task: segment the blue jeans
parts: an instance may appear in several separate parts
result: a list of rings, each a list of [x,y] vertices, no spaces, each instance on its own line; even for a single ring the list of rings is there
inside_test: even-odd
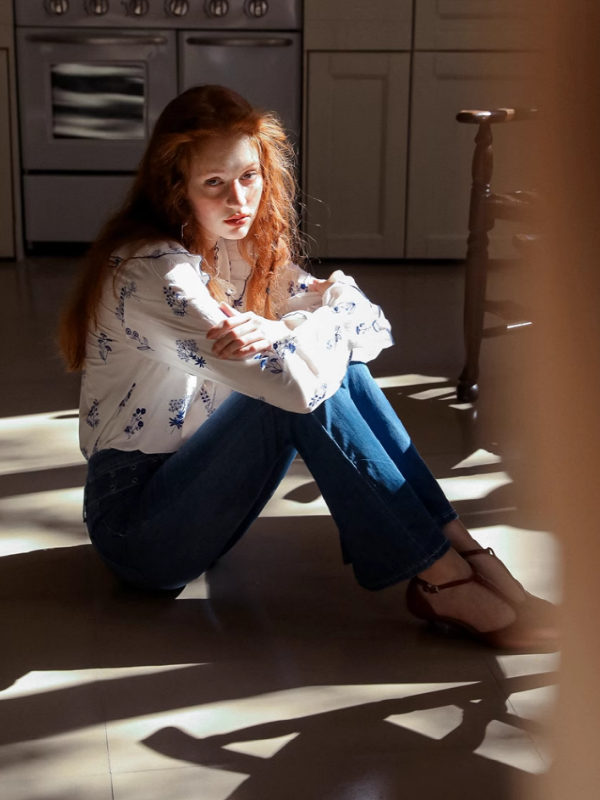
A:
[[[103,560],[124,580],[144,588],[177,589],[200,576],[247,531],[275,491],[298,451],[316,482],[338,527],[345,563],[351,563],[358,583],[367,589],[378,590],[408,578],[434,564],[451,546],[440,528],[457,516],[365,365],[352,362],[339,391],[310,414],[294,414],[234,392],[175,454],[150,454],[112,450],[101,451],[90,459],[86,495],[86,518],[91,540]]]

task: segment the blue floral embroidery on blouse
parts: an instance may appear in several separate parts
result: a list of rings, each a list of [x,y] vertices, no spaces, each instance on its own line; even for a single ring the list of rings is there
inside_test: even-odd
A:
[[[312,398],[309,403],[309,407],[313,408],[325,397],[327,390],[327,384],[323,383],[316,392]]]
[[[351,302],[344,302],[340,303],[333,308],[334,313],[346,313],[350,314],[354,311],[356,304]]]
[[[109,353],[113,351],[109,344],[115,341],[109,338],[108,338],[107,334],[102,331],[97,339],[99,350],[99,354],[101,359],[106,363]]]
[[[129,424],[124,428],[124,432],[129,439],[137,432],[143,428],[144,424],[142,417],[146,414],[146,408],[137,408],[132,416]]]
[[[174,414],[174,416],[169,418],[169,426],[175,429],[181,430],[185,420],[185,415],[190,404],[191,396],[169,401],[168,409],[170,413]]]
[[[214,406],[213,398],[203,385],[199,392],[199,396],[203,404],[208,417],[212,415],[216,409]]]
[[[300,294],[309,292],[309,288],[306,278],[298,281],[292,280],[289,282],[288,291],[290,297],[294,297]]]
[[[86,422],[90,427],[95,428],[100,424],[99,413],[98,409],[99,403],[98,399],[94,399],[86,417]]]
[[[334,338],[327,341],[326,346],[327,349],[333,349],[334,345],[342,339],[341,330],[341,326],[336,326],[334,330]]]
[[[196,340],[176,340],[177,356],[185,362],[191,362],[200,368],[204,368],[206,365],[205,359],[198,354],[198,346]]]
[[[297,348],[297,341],[294,337],[290,336],[274,343],[273,348],[282,359],[284,359],[288,353],[294,353]]]
[[[118,415],[125,406],[126,406],[130,399],[134,389],[136,385],[135,381],[130,388],[126,395],[119,404]]]
[[[381,324],[379,320],[375,320],[372,325],[373,329],[376,333],[385,332],[391,333],[391,329],[389,323],[385,319]],[[380,312],[380,318],[382,315],[380,310]]]
[[[137,290],[136,282],[130,281],[121,287],[119,298],[120,296],[119,303],[115,310],[115,317],[120,320],[123,325],[124,322],[124,312],[125,300],[135,294]]]
[[[153,350],[153,348],[149,346],[147,337],[141,337],[138,332],[128,327],[125,330],[126,335],[133,340],[139,343],[136,349],[141,350],[139,351]]]
[[[166,301],[173,312],[175,316],[182,317],[187,313],[188,300],[170,286],[168,287],[163,287],[163,291],[165,295]]]
[[[274,374],[278,374],[283,372],[283,369],[279,360],[277,357],[270,357],[264,353],[260,353],[254,356],[254,360],[259,360],[261,369],[263,371],[266,369]]]

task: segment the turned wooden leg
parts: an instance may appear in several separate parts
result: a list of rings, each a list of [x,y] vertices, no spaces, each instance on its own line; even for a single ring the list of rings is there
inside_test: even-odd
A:
[[[490,195],[490,184],[493,168],[492,144],[493,140],[490,122],[485,122],[480,125],[475,141],[476,146],[472,164],[472,184],[469,215],[469,233],[467,245],[465,284],[464,317],[465,364],[458,381],[457,396],[461,402],[471,402],[477,399],[479,391],[477,383],[479,371],[479,359],[483,327],[488,264],[488,231],[494,227],[494,221],[487,206],[487,199]]]

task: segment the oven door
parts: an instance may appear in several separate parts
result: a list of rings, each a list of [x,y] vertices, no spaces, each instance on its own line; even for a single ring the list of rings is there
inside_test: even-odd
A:
[[[192,86],[200,84],[218,84],[234,89],[255,106],[276,112],[281,118],[292,141],[298,143],[301,126],[301,45],[300,34],[296,32],[224,32],[183,31],[179,33],[179,51],[182,91]]]
[[[137,167],[153,124],[163,108],[177,93],[176,41],[174,33],[160,30],[126,32],[103,29],[85,29],[25,28],[17,31],[18,75],[23,168],[28,171],[95,172],[133,171]]]

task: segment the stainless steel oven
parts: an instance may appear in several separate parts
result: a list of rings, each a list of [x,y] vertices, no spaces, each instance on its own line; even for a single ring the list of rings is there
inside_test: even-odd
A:
[[[298,142],[301,124],[300,114],[301,40],[299,32],[245,31],[240,32],[222,31],[184,31],[179,33],[179,65],[182,90],[199,83],[220,83],[236,90],[254,105],[277,111],[292,139]]]
[[[219,83],[237,90],[255,104],[279,113],[293,139],[298,142],[300,127],[301,69],[301,0],[15,0],[18,82],[22,155],[25,237],[29,245],[42,242],[91,242],[106,215],[120,202],[130,183],[153,125],[162,108],[181,90],[202,83]]]

